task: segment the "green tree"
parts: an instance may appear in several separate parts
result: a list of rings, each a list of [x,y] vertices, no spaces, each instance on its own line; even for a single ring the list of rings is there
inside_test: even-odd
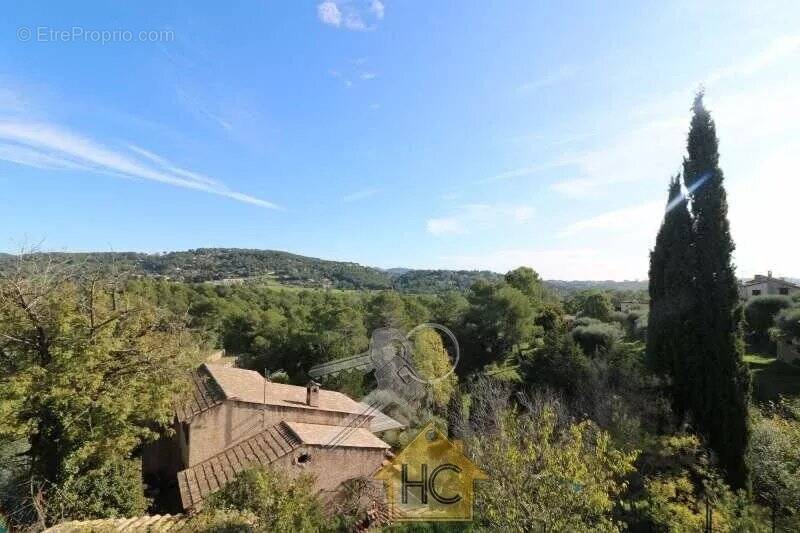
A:
[[[565,395],[570,400],[577,398],[586,385],[593,380],[593,372],[590,360],[586,357],[571,335],[566,334],[562,331],[553,330],[545,333],[542,346],[521,360],[520,371],[527,386],[531,388],[550,387]]]
[[[460,375],[466,375],[490,363],[500,361],[518,351],[522,344],[530,341],[533,333],[534,321],[534,311],[529,298],[519,290],[504,283],[494,283],[479,281],[473,285],[468,297],[470,307],[465,316],[460,338],[464,338],[461,361],[457,369]]]
[[[762,343],[768,340],[769,336],[769,330],[774,326],[775,318],[780,311],[792,307],[792,301],[788,296],[774,295],[765,295],[752,298],[747,302],[744,311],[745,319],[748,332],[752,337],[753,341]]]
[[[609,295],[605,292],[601,291],[590,291],[585,297],[581,306],[580,311],[580,316],[590,317],[605,322],[610,321],[613,309]]]
[[[407,330],[417,324],[412,324],[407,313],[405,303],[398,293],[391,291],[381,291],[371,298],[367,305],[367,328],[370,332],[382,327],[392,327]]]
[[[679,176],[670,181],[666,211],[650,259],[649,284],[650,305],[649,309],[646,352],[651,368],[670,377],[673,408],[681,419],[686,414],[691,394],[688,382],[696,377],[696,361],[692,359],[695,336],[692,332],[695,324],[692,319],[695,305],[694,276],[694,259],[692,223],[686,200],[681,191]]]
[[[538,273],[529,267],[519,267],[506,273],[504,279],[508,285],[517,289],[533,300],[536,301],[542,300],[547,294]]]
[[[754,495],[773,511],[773,520],[781,523],[788,530],[800,530],[800,399],[788,400],[784,399],[765,413],[755,412],[750,460],[752,469]]]
[[[243,531],[287,533],[323,530],[325,525],[321,506],[315,496],[313,487],[314,482],[312,477],[305,475],[292,479],[276,470],[265,468],[254,468],[239,473],[235,479],[213,494],[204,502],[203,512],[194,520],[191,529],[206,531]]]
[[[451,328],[455,328],[461,323],[469,305],[467,298],[460,293],[455,291],[448,291],[435,300],[433,306],[433,321]]]
[[[750,373],[743,360],[744,345],[742,337],[741,318],[736,277],[731,257],[734,247],[727,216],[727,203],[722,171],[719,167],[718,141],[714,122],[703,104],[703,93],[699,92],[695,99],[687,146],[688,156],[684,159],[683,174],[685,185],[690,192],[694,222],[693,241],[696,258],[695,289],[697,294],[692,319],[695,346],[691,353],[698,358],[697,364],[683,370],[695,373],[691,403],[691,410],[698,428],[717,455],[729,482],[735,488],[748,488],[749,474],[746,460],[749,440],[749,425]]]
[[[0,274],[0,440],[26,439],[31,485],[40,487],[46,503],[57,492],[64,503],[78,499],[91,511],[106,516],[130,511],[134,499],[115,506],[113,498],[99,504],[91,499],[103,493],[101,483],[130,486],[129,468],[122,467],[140,445],[159,436],[155,428],[171,423],[175,398],[187,383],[184,377],[200,357],[196,338],[170,312],[157,309],[149,300],[123,290],[120,280],[49,266],[44,270],[22,260],[17,268]],[[115,471],[117,482],[110,479]]]
[[[622,531],[623,525],[611,516],[616,500],[625,488],[623,477],[632,471],[637,452],[624,453],[614,447],[609,435],[588,421],[572,424],[563,429],[557,425],[554,411],[546,405],[537,416],[508,414],[500,432],[490,436],[477,436],[470,441],[469,450],[477,464],[491,474],[488,480],[477,485],[476,520],[482,527],[499,531]]]
[[[774,334],[778,337],[785,340],[800,339],[800,307],[785,309],[779,312],[775,318],[775,325]]]
[[[441,410],[446,407],[458,381],[455,374],[451,373],[452,367],[451,359],[437,330],[430,328],[425,328],[417,331],[413,338],[413,360],[416,372],[424,379],[433,381],[426,388],[429,394],[429,400],[433,405]]]

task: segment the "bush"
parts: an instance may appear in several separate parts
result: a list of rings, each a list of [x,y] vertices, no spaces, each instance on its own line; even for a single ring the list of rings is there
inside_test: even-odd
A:
[[[744,309],[746,322],[749,334],[753,336],[754,340],[763,342],[768,339],[768,331],[773,325],[776,315],[783,310],[792,307],[792,300],[787,296],[769,295],[755,297],[749,300]]]
[[[117,460],[102,465],[92,470],[70,474],[52,494],[47,506],[47,513],[50,520],[57,521],[65,517],[75,520],[99,518],[128,517],[143,515],[148,503],[143,493],[141,479],[141,463],[137,460]]]
[[[321,507],[314,494],[312,477],[304,475],[294,479],[274,470],[262,468],[256,468],[240,472],[236,479],[208,498],[204,504],[204,509],[193,526],[195,529],[223,531],[273,531],[277,532],[316,531],[322,529],[324,524]]]
[[[606,322],[610,320],[613,309],[609,295],[607,293],[599,291],[593,291],[586,295],[580,310],[580,315],[591,317]]]
[[[777,405],[772,406],[772,413],[755,413],[750,458],[753,474],[753,487],[757,495],[769,508],[774,509],[785,527],[790,521],[794,530],[800,527],[800,465],[800,400],[783,400]]]
[[[615,446],[609,435],[587,420],[559,428],[555,406],[544,405],[535,415],[506,412],[501,431],[491,436],[477,435],[469,441],[469,452],[484,469],[491,474],[487,481],[476,486],[476,524],[481,530],[498,531],[618,531],[624,527],[613,516],[614,505],[625,488],[624,477],[632,471],[637,452],[624,453]]]
[[[787,340],[794,339],[800,339],[800,308],[789,308],[780,311],[775,318],[776,332],[778,336]]]
[[[553,332],[546,335],[543,346],[529,357],[521,361],[520,370],[525,382],[529,387],[536,388],[543,386],[551,387],[564,394],[569,399],[573,399],[579,396],[585,385],[593,380],[593,371],[591,363],[570,335]]]
[[[577,317],[572,323],[573,327],[582,326],[586,326],[599,324],[603,324],[603,322],[597,319],[589,317]]]
[[[622,336],[620,328],[616,325],[599,323],[582,326],[577,326],[572,331],[572,336],[575,341],[583,350],[586,355],[594,355],[598,353],[608,353],[617,341]]]

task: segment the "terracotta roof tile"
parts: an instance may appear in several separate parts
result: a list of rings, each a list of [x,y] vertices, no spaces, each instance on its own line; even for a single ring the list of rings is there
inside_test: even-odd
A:
[[[340,412],[351,414],[359,414],[363,412],[361,405],[344,394],[334,391],[322,389],[319,392],[319,407],[311,407],[306,404],[306,387],[268,382],[257,371],[204,364],[200,368],[212,377],[221,390],[226,399],[258,404],[264,404],[266,395],[266,404],[279,406]]]
[[[176,406],[176,415],[181,422],[187,421],[196,415],[222,403],[225,398],[223,391],[217,384],[208,371],[204,364],[199,369],[191,374],[191,392],[188,398],[180,402]]]
[[[95,520],[63,522],[45,530],[45,533],[74,533],[100,530],[105,531],[110,529],[116,531],[133,532],[161,532],[185,530],[189,519],[186,515],[153,515],[140,517],[113,519],[99,519]]]
[[[230,481],[240,472],[252,466],[265,466],[296,449],[301,443],[295,435],[282,426],[283,422],[232,446],[206,460],[178,473],[178,483],[181,500],[184,509],[199,508],[204,497],[220,488]],[[258,443],[260,439],[263,443],[267,436],[274,441],[271,454],[264,453]]]
[[[368,429],[360,427],[334,426],[293,422],[283,422],[289,428],[303,444],[317,446],[325,446],[333,443],[337,446],[344,447],[375,448],[388,449],[389,445],[371,433]]]

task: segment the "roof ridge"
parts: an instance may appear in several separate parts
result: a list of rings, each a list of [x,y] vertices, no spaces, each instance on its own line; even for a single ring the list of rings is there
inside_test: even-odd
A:
[[[208,494],[215,491],[234,479],[238,473],[253,466],[265,466],[289,454],[300,446],[300,440],[288,435],[280,427],[283,421],[260,431],[224,449],[207,459],[178,472],[177,476],[181,501],[184,509],[196,508],[201,505],[203,498]],[[276,446],[270,444],[271,440],[275,441]]]

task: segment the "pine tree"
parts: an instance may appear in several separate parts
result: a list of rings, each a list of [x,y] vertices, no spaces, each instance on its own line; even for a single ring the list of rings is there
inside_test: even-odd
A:
[[[718,141],[713,120],[703,104],[703,93],[699,92],[695,99],[687,147],[689,156],[684,159],[684,182],[690,193],[694,223],[694,247],[696,266],[695,285],[696,296],[692,322],[696,328],[694,341],[697,345],[687,362],[696,361],[697,367],[683,370],[697,373],[690,397],[691,410],[698,428],[716,454],[730,484],[736,488],[748,488],[749,474],[746,459],[749,440],[748,406],[750,394],[750,374],[743,361],[743,344],[741,326],[741,309],[738,302],[737,283],[731,257],[734,247],[727,217],[727,204],[722,171],[719,167]]]
[[[692,315],[694,304],[694,256],[692,244],[692,221],[685,198],[681,190],[680,177],[676,176],[670,182],[668,199],[663,222],[656,239],[656,243],[650,259],[649,285],[650,307],[648,322],[647,354],[651,367],[658,372],[671,377],[673,408],[681,419],[689,409],[690,379],[697,374],[688,370],[694,364],[690,358],[693,352]]]

